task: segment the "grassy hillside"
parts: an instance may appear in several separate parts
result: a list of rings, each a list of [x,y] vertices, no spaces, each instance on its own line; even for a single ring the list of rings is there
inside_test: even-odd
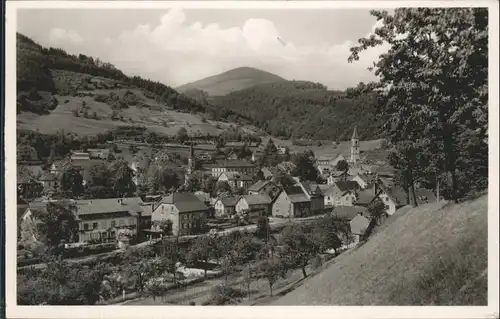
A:
[[[137,77],[128,77],[112,65],[84,55],[70,55],[60,49],[44,48],[25,36],[17,34],[17,85],[18,91],[17,108],[19,129],[37,130],[43,133],[53,133],[60,129],[79,134],[93,134],[127,124],[142,125],[154,131],[172,135],[183,125],[190,133],[215,134],[228,125],[216,121],[241,120],[241,117],[229,111],[206,104],[201,104],[165,85]],[[243,119],[240,123],[246,123]]]
[[[240,114],[248,118],[257,126],[274,136],[281,136],[287,138],[304,138],[336,140],[343,140],[350,139],[354,126],[357,125],[360,139],[375,139],[380,137],[380,121],[376,119],[373,97],[363,97],[355,99],[337,99],[344,93],[327,90],[322,84],[300,81],[285,81],[277,83],[259,85],[222,96],[213,98],[212,103]]]
[[[183,85],[176,89],[180,92],[185,93],[190,90],[194,89],[204,91],[210,96],[219,96],[228,94],[232,92],[237,91],[261,84],[284,81],[284,79],[274,74],[257,69],[248,67],[242,67],[234,69],[216,75]]]
[[[327,268],[305,281],[303,285],[272,303],[278,305],[487,305],[487,226],[488,219],[487,194],[480,198],[459,204],[429,204],[413,209],[403,208],[393,216],[361,247],[341,255]]]

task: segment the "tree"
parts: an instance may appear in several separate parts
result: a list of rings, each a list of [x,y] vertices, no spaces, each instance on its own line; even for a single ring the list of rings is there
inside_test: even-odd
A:
[[[232,192],[232,190],[229,184],[225,181],[218,181],[215,186],[214,193],[216,194],[213,194],[217,196],[220,194],[226,192],[231,194]]]
[[[247,296],[249,300],[250,298],[250,286],[256,277],[256,270],[254,265],[252,264],[246,264],[242,272],[242,278],[243,282],[246,284],[247,292]]]
[[[330,216],[326,216],[316,221],[313,227],[313,233],[314,239],[319,246],[319,251],[325,251],[329,249],[334,249],[336,253],[338,249],[342,246],[342,242],[339,237],[339,234],[342,232],[343,222]]]
[[[99,163],[91,166],[89,172],[91,185],[96,186],[100,186],[109,187],[111,179],[111,173],[108,167],[105,163]]]
[[[263,238],[266,242],[268,242],[271,230],[270,228],[269,221],[268,217],[262,216],[258,218],[257,223],[257,228],[254,234],[255,236],[259,238]]]
[[[354,94],[370,92],[377,94],[379,114],[386,119],[385,129],[393,145],[408,141],[414,145],[419,145],[419,153],[427,153],[434,158],[426,164],[432,164],[434,171],[447,172],[449,183],[448,197],[456,201],[473,189],[485,187],[484,178],[487,174],[487,161],[483,155],[487,153],[488,105],[488,10],[484,8],[403,8],[395,10],[393,14],[383,11],[374,11],[370,12],[382,23],[368,38],[359,39],[359,45],[351,48],[350,62],[358,60],[360,51],[387,43],[390,49],[374,65],[373,70],[380,80],[367,84],[361,84],[354,90]],[[418,168],[424,170],[428,169],[420,164]],[[464,163],[476,163],[470,167]]]
[[[258,268],[263,277],[267,280],[269,285],[270,291],[270,295],[273,296],[273,286],[279,278],[285,278],[287,273],[287,269],[286,264],[280,257],[272,255],[262,259],[258,264]]]
[[[371,215],[373,219],[376,224],[380,224],[381,220],[383,216],[387,215],[387,210],[388,208],[379,197],[377,197],[369,204],[368,209],[369,214]]]
[[[163,220],[153,222],[153,226],[160,230],[162,237],[172,235],[173,224],[171,220],[169,219],[161,219]]]
[[[205,193],[212,194],[216,186],[217,180],[215,177],[211,176],[203,180],[203,190]]]
[[[112,175],[111,184],[112,182],[112,187],[119,197],[127,196],[131,196],[135,191],[136,187],[134,181],[133,181],[135,173],[129,166],[125,160],[118,160],[111,164],[110,170]]]
[[[189,136],[187,131],[185,127],[180,127],[176,134],[176,140],[181,143],[183,143],[188,140]]]
[[[319,242],[317,242],[311,227],[303,224],[293,224],[286,227],[283,231],[282,241],[285,246],[285,250],[284,255],[290,267],[300,267],[305,278],[307,275],[305,267],[308,265],[309,261],[319,253],[321,246]]]
[[[308,152],[304,152],[296,155],[292,157],[292,161],[296,166],[292,173],[292,175],[300,178],[300,180],[305,181],[309,180],[310,181],[316,181],[318,177],[318,172],[315,166],[314,160],[313,159]]]
[[[244,235],[239,237],[234,244],[233,248],[234,256],[234,260],[237,265],[242,265],[248,262],[256,259],[258,253],[262,247],[261,242],[254,237],[249,235]]]
[[[56,249],[63,243],[73,242],[77,238],[79,226],[73,211],[74,209],[73,205],[68,202],[60,201],[62,202],[51,202],[47,204],[45,209],[31,211],[33,214],[32,219],[34,222],[34,227],[33,227],[35,239],[45,245],[48,249],[50,253],[57,252]]]
[[[212,238],[208,236],[199,236],[194,242],[191,246],[186,258],[189,264],[196,265],[200,261],[204,262],[203,263],[204,277],[207,278],[207,272],[208,262],[213,253],[212,254],[213,245],[211,244]]]
[[[282,170],[278,170],[278,172],[273,176],[272,181],[280,186],[285,189],[289,188],[295,185],[296,181],[293,177],[286,173],[281,171]]]
[[[78,169],[72,166],[70,166],[64,170],[61,176],[60,183],[61,190],[64,192],[68,192],[71,196],[78,196],[82,194],[84,190],[83,185],[83,177]]]
[[[346,160],[341,160],[337,162],[336,167],[337,170],[346,173],[349,169],[349,165]]]
[[[159,191],[159,190],[166,191],[170,190],[172,188],[177,188],[180,184],[180,180],[178,175],[172,170],[168,168],[154,165],[156,166],[150,166],[147,173],[147,182],[148,188],[151,193],[155,193]]]

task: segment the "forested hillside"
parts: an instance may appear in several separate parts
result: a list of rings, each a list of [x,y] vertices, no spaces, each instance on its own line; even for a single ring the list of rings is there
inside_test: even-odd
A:
[[[239,67],[225,72],[183,85],[177,88],[178,92],[186,93],[186,91],[194,89],[201,90],[212,96],[219,96],[226,95],[232,92],[237,91],[257,85],[284,81],[286,80],[274,74],[261,70],[249,67]]]
[[[286,81],[282,82],[259,85],[232,93],[225,96],[211,98],[213,104],[218,105],[247,117],[257,126],[263,129],[271,135],[289,138],[336,139],[349,139],[356,124],[361,139],[374,139],[380,137],[380,130],[381,120],[375,117],[374,101],[371,96],[365,96],[352,99],[342,98],[344,93],[336,91],[330,91],[322,84],[303,81]]]

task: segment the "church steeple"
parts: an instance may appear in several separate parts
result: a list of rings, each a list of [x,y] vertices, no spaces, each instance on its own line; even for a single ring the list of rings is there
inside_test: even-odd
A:
[[[357,128],[355,125],[353,132],[352,138],[350,139],[354,140],[357,139],[355,140],[359,140],[357,132]]]
[[[351,155],[350,162],[354,164],[358,162],[360,160],[359,141],[358,135],[357,132],[357,128],[355,125],[351,141]]]
[[[186,184],[189,179],[194,170],[195,166],[194,149],[193,145],[191,142],[189,152],[188,163],[185,176],[185,182]]]

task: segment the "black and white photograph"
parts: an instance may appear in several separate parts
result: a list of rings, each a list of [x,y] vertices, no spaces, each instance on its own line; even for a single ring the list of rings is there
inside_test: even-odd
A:
[[[101,318],[184,317],[183,312],[199,317],[256,318],[335,317],[498,318],[498,5],[497,1],[449,2],[308,1],[202,2],[124,1],[11,1],[7,2],[5,161],[7,318]],[[290,308],[285,306],[363,306],[347,311],[342,307]],[[394,306],[413,306],[411,311],[396,311]],[[392,306],[373,310],[368,306]],[[248,306],[243,308],[206,306]]]

